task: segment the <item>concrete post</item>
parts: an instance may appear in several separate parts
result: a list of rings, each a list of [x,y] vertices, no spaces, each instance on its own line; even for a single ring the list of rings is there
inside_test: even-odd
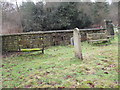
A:
[[[77,28],[75,28],[73,32],[74,44],[74,46],[75,56],[80,59],[83,60],[82,54],[81,43],[81,36],[79,32],[79,29]]]

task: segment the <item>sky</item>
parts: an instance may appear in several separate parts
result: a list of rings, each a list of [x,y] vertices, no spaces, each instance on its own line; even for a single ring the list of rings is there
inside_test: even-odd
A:
[[[3,1],[7,1],[13,3],[14,5],[16,1],[17,1],[19,5],[23,3],[21,2],[26,2],[29,1],[27,2],[33,1],[35,3],[39,1],[43,1],[43,2],[47,1],[48,2],[52,2],[65,1],[73,1],[71,0],[1,0]],[[118,1],[120,0],[107,0],[107,2],[109,2],[110,5],[112,2],[113,1]],[[83,1],[88,1],[86,2],[90,1],[95,2],[96,0],[82,0]],[[101,2],[106,0],[97,0],[97,1]],[[76,1],[80,1],[78,0],[73,0]]]

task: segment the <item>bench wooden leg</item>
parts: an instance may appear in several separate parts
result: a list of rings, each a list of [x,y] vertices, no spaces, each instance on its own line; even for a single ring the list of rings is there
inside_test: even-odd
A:
[[[42,49],[42,54],[44,54],[44,49]]]

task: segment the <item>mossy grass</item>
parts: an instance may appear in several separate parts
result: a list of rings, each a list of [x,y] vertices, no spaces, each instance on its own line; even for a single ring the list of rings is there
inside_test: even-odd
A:
[[[3,88],[117,88],[118,86],[118,38],[116,35],[115,37],[112,41],[111,39],[111,44],[110,44],[106,46],[96,46],[89,44],[86,42],[82,42],[82,48],[83,58],[84,60],[77,59],[74,54],[74,47],[70,45],[66,46],[56,46],[50,47],[46,49],[44,54],[40,54],[39,55],[40,51],[31,53],[30,54],[12,57],[3,58],[2,64],[2,68]]]

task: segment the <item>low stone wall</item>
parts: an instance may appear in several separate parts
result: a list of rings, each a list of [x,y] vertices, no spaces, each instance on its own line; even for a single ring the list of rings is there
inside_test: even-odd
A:
[[[21,33],[12,34],[6,35],[1,35],[2,39],[2,50],[3,52],[14,51],[18,51],[22,48],[40,48],[52,46],[61,45],[66,45],[70,44],[70,38],[73,37],[73,30],[59,30],[57,31],[46,31],[42,32],[44,31],[37,32]],[[105,29],[80,29],[81,39],[83,41],[85,41],[87,39],[86,34],[86,33],[105,32]]]

